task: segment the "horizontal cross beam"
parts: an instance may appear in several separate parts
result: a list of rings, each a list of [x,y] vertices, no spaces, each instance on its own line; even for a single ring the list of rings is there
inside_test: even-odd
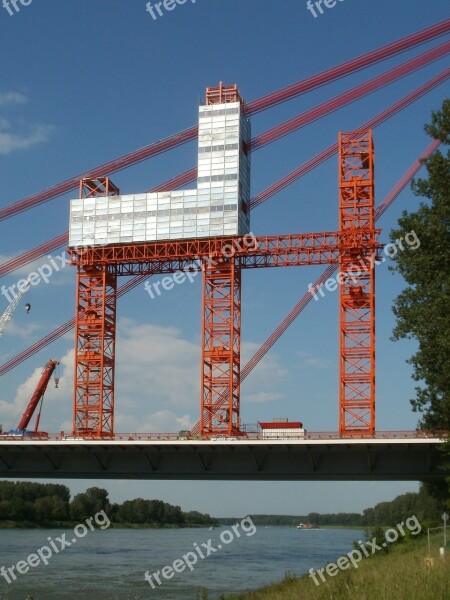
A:
[[[107,267],[108,271],[117,275],[162,274],[188,270],[194,272],[219,265],[234,258],[242,268],[261,268],[328,264],[337,262],[343,246],[353,248],[356,258],[359,248],[366,257],[368,248],[374,252],[381,247],[376,241],[376,236],[362,230],[343,235],[338,232],[328,232],[266,236],[256,236],[249,234],[243,237],[226,237],[185,240],[135,243],[131,244],[96,246],[81,248],[69,248],[68,252],[72,264],[86,269]]]

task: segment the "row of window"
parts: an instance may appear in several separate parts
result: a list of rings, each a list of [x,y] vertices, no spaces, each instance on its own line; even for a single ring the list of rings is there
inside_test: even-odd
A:
[[[215,175],[202,177],[198,177],[197,181],[200,183],[212,182],[229,181],[237,180],[238,176],[236,172],[235,174],[229,174]]]
[[[235,106],[237,107],[233,107],[222,109],[216,110],[212,109],[206,110],[199,110],[199,117],[212,116],[221,116],[229,114],[239,114],[239,107]]]
[[[239,144],[235,143],[231,143],[227,144],[225,142],[219,145],[207,146],[201,146],[198,148],[198,152],[201,153],[220,151],[234,150],[238,150],[239,148]]]
[[[70,228],[72,235],[76,234],[87,233],[97,234],[109,232],[121,232],[141,231],[157,229],[164,229],[183,228],[190,229],[198,227],[206,227],[210,226],[219,227],[229,227],[237,224],[239,218],[235,217],[215,217],[208,219],[202,219],[190,221],[171,221],[163,219],[156,221],[139,224],[122,222],[118,223],[110,223],[107,225],[87,222],[74,225]]]
[[[236,198],[236,193],[234,189],[228,190],[221,189],[210,191],[201,191],[195,196],[188,197],[183,200],[172,201],[167,198],[161,198],[158,203],[156,199],[145,202],[124,202],[115,204],[101,203],[94,205],[86,206],[82,204],[71,204],[71,215],[75,216],[79,216],[83,214],[100,215],[110,214],[129,213],[133,212],[141,214],[143,212],[151,210],[165,209],[191,211],[197,207],[201,207],[213,205],[231,204]]]
[[[188,229],[190,230],[204,227],[227,228],[236,226],[237,220],[231,220],[227,223],[220,219],[218,220],[205,220],[200,222],[186,223],[179,222],[171,223],[155,223],[148,225],[131,227],[131,226],[118,226],[101,227],[103,228],[85,226],[79,230],[71,230],[72,234],[90,233],[93,235],[108,233],[118,233],[131,234],[131,232],[138,232],[158,230]]]
[[[106,243],[125,241],[148,240],[156,239],[161,236],[175,239],[180,238],[194,237],[211,233],[211,235],[234,235],[238,233],[239,228],[236,224],[223,227],[217,226],[206,226],[194,228],[178,228],[164,229],[160,228],[151,230],[132,231],[110,232],[92,232],[86,231],[77,235],[71,234],[70,241],[70,245],[80,245],[88,239],[93,243]]]
[[[72,215],[71,222],[76,223],[85,220],[96,220],[100,221],[109,220],[127,219],[136,221],[136,218],[143,219],[150,217],[193,215],[206,214],[210,212],[236,212],[238,207],[236,203],[232,203],[230,204],[221,204],[209,206],[187,208],[169,209],[157,210],[142,212],[139,213],[139,218],[135,212],[127,213],[109,213],[99,214],[99,212],[95,214]]]

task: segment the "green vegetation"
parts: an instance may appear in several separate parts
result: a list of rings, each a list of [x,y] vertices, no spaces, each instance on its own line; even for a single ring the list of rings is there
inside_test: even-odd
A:
[[[450,425],[450,320],[449,316],[450,296],[450,149],[444,154],[437,150],[425,163],[429,178],[415,180],[411,186],[415,194],[426,199],[414,213],[404,211],[399,222],[399,228],[391,232],[391,242],[413,230],[420,240],[420,247],[413,251],[398,253],[394,260],[396,264],[392,269],[403,276],[409,286],[396,298],[393,308],[396,319],[396,326],[393,333],[393,340],[414,339],[418,342],[418,350],[408,361],[413,367],[413,380],[422,383],[422,387],[416,387],[416,397],[411,400],[413,410],[423,414],[418,426],[425,429],[450,431]],[[450,143],[450,99],[445,99],[441,111],[432,112],[431,124],[425,126],[425,131],[432,137],[448,147]],[[450,478],[438,482],[425,484],[426,492],[434,497],[445,510],[450,510]],[[448,466],[450,462],[450,440],[442,447],[442,464]]]
[[[426,538],[394,544],[388,554],[381,552],[361,561],[357,570],[351,567],[347,570],[338,572],[333,578],[325,574],[326,582],[317,586],[308,575],[296,578],[287,573],[283,582],[252,592],[244,594],[222,595],[219,600],[352,600],[356,599],[361,600],[445,600],[449,599],[450,575],[450,556],[448,552],[445,562],[435,557],[433,567],[426,566],[425,559],[427,552]]]
[[[420,426],[427,429],[450,430],[450,328],[449,308],[450,304],[450,150],[445,155],[437,150],[425,163],[429,178],[414,181],[412,187],[415,194],[426,199],[415,212],[404,211],[399,221],[399,228],[390,232],[392,242],[413,230],[420,240],[420,247],[415,250],[400,252],[394,259],[396,264],[393,270],[400,273],[409,285],[396,299],[393,310],[397,320],[392,339],[415,339],[418,343],[418,350],[408,361],[413,367],[413,380],[423,383],[422,387],[416,387],[416,398],[410,400],[414,411],[422,413]],[[446,99],[440,112],[433,112],[431,125],[425,125],[425,131],[432,137],[439,140],[445,145],[450,145],[450,99]]]
[[[171,526],[184,527],[217,525],[217,521],[209,516],[195,511],[183,512],[179,506],[174,506],[159,500],[148,500],[140,498],[119,504],[110,503],[107,490],[96,487],[92,487],[70,499],[70,489],[63,485],[0,481],[0,527],[57,527],[80,522],[104,510],[113,524],[135,527],[142,526],[151,526],[164,527]]]
[[[360,527],[363,523],[363,516],[359,513],[318,514],[314,512],[307,515],[249,515],[256,526],[285,526],[296,527],[300,522],[307,523],[315,523],[324,526],[341,526]],[[231,525],[237,522],[240,518],[218,518],[219,523],[223,525]]]
[[[139,498],[118,504],[110,503],[107,490],[95,487],[90,488],[70,499],[70,489],[63,485],[0,481],[0,527],[14,527],[59,526],[70,523],[78,523],[104,509],[113,524],[128,527],[157,526],[164,527],[185,527],[231,525],[239,521],[242,517],[216,519],[196,511],[185,512],[178,506],[171,505],[160,500]],[[278,526],[283,525],[293,527],[302,522],[316,523],[321,526],[369,528],[378,525],[392,526],[412,515],[416,516],[423,527],[440,524],[440,516],[446,507],[448,495],[439,499],[431,496],[428,490],[431,485],[423,485],[418,493],[407,493],[396,497],[393,501],[379,503],[375,507],[365,509],[362,514],[356,513],[319,514],[314,512],[307,515],[249,515],[256,526]]]
[[[423,527],[433,524],[439,524],[440,519],[445,503],[433,497],[429,494],[427,486],[423,485],[418,493],[408,493],[400,495],[390,502],[381,502],[374,507],[365,509],[362,514],[356,513],[347,513],[327,514],[311,513],[302,516],[276,515],[249,515],[256,526],[295,526],[302,522],[316,523],[323,527],[331,526],[338,527],[354,527],[365,528],[380,525],[393,526],[397,523],[413,515],[417,517]],[[218,518],[219,523],[223,525],[231,525],[240,519],[237,518]]]
[[[70,514],[70,491],[66,486],[57,484],[41,484],[24,482],[18,483],[3,480],[0,484],[0,523],[4,522],[8,526],[12,526],[16,523],[27,526],[36,523],[64,522],[69,520]]]

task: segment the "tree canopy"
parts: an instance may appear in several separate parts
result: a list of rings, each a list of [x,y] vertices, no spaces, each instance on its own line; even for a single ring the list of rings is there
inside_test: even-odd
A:
[[[393,340],[414,339],[418,342],[418,350],[408,361],[413,367],[413,379],[421,384],[416,387],[416,397],[411,399],[413,410],[422,414],[418,425],[424,429],[450,430],[450,228],[450,151],[443,153],[438,150],[424,162],[429,177],[413,180],[412,187],[414,194],[425,199],[415,212],[404,211],[399,221],[399,227],[390,233],[392,243],[413,231],[420,241],[420,246],[416,249],[410,248],[398,253],[394,259],[396,264],[392,269],[400,273],[408,285],[395,299],[393,310],[396,317],[396,326],[393,333]],[[425,126],[425,131],[432,137],[439,140],[447,147],[450,143],[450,98],[443,102],[442,110],[432,113],[431,123]]]
[[[79,493],[70,501],[70,489],[63,485],[21,482],[0,481],[0,522],[11,522],[19,525],[32,526],[36,525],[55,526],[72,523],[79,523],[103,510],[113,523],[140,525],[165,526],[207,526],[216,525],[217,521],[209,515],[196,512],[183,512],[180,507],[158,500],[139,499],[128,500],[120,504],[111,504],[106,489],[95,487],[88,488],[85,492]]]

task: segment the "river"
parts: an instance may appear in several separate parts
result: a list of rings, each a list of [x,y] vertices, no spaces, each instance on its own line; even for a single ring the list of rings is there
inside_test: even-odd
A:
[[[72,530],[0,530],[0,567],[8,567],[27,560],[46,544],[48,549],[42,552],[48,564],[31,557],[30,565],[22,563],[18,569],[27,573],[17,574],[17,566],[13,571],[17,579],[8,584],[4,576],[0,576],[0,600],[26,600],[28,594],[35,600],[148,600],[152,598],[172,600],[197,600],[200,588],[208,588],[210,600],[214,599],[222,592],[232,592],[254,588],[281,580],[287,571],[299,575],[311,568],[318,568],[350,550],[354,539],[361,539],[362,532],[358,530],[330,529],[300,530],[289,527],[257,527],[256,531],[247,522],[246,531],[239,529],[240,537],[228,526],[214,529],[109,529],[90,531],[76,538]],[[144,573],[153,574],[167,566],[171,566],[189,552],[188,561],[192,562],[192,570],[179,560],[175,569],[166,569],[167,580],[160,574],[161,586],[152,577],[151,584],[144,579]],[[69,545],[61,549],[65,542],[57,539],[64,531]]]

